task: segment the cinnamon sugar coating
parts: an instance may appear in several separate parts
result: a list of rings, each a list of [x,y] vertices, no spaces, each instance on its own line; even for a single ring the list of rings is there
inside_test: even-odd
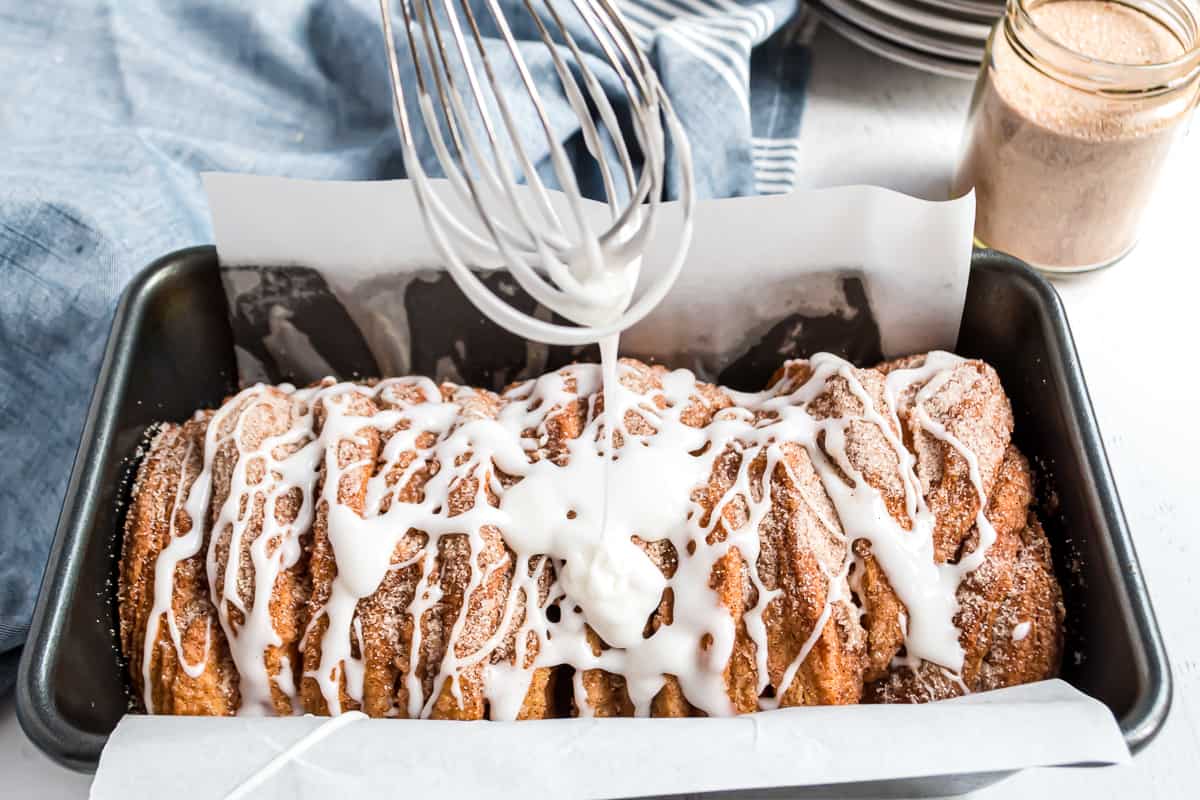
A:
[[[309,406],[286,388],[266,388],[250,402],[234,399],[181,425],[163,425],[141,463],[126,526],[120,577],[121,640],[136,693],[154,713],[236,714],[245,701],[226,632],[252,629],[256,602],[271,634],[254,666],[267,677],[263,708],[280,714],[362,710],[373,717],[497,718],[498,688],[520,673],[523,701],[499,716],[530,719],[575,715],[632,716],[639,708],[635,686],[618,672],[537,661],[544,642],[526,622],[578,613],[560,587],[561,561],[542,555],[521,557],[495,524],[457,531],[397,530],[382,580],[354,603],[346,641],[331,640],[331,600],[340,573],[325,480],[337,474],[336,505],[363,518],[392,505],[430,501],[450,520],[501,504],[503,493],[521,480],[491,462],[439,490],[440,480],[473,457],[467,450],[454,465],[429,458],[444,434],[373,422],[404,410],[453,411],[453,429],[496,420],[515,397],[446,384],[428,392],[413,384],[380,382],[356,387]],[[757,450],[735,439],[713,451],[709,477],[690,492],[694,512],[707,534],[705,542],[644,540],[633,530],[630,539],[668,581],[700,549],[723,548],[707,573],[707,595],[732,626],[732,643],[719,671],[732,712],[781,706],[923,701],[1036,680],[1056,675],[1062,647],[1062,604],[1046,538],[1031,509],[1033,494],[1029,465],[1011,444],[1012,412],[995,371],[982,362],[962,360],[927,393],[919,380],[890,398],[888,376],[899,370],[920,370],[924,355],[832,376],[808,402],[807,413],[817,420],[843,420],[845,471],[822,434],[812,446],[785,440]],[[905,657],[907,611],[868,541],[849,538],[827,484],[830,476],[853,489],[853,473],[879,493],[887,513],[904,532],[917,530],[900,456],[911,457],[923,501],[934,516],[931,552],[936,563],[955,564],[980,548],[978,477],[986,502],[984,515],[994,533],[980,565],[959,583],[956,625],[964,658],[960,673]],[[591,432],[603,413],[603,395],[583,389],[566,373],[563,393],[520,438],[529,463],[569,464],[572,441]],[[184,501],[202,469],[210,421],[221,427],[210,437],[212,483],[202,541],[195,553],[175,563],[170,603],[178,638],[155,600],[156,567],[169,543],[192,529]],[[292,431],[300,418],[313,419],[311,433],[292,438],[280,460],[315,444],[328,414],[335,412],[364,421],[318,455],[311,487],[292,486],[259,448]],[[648,400],[627,410],[613,445],[658,435],[659,414],[667,410],[666,369],[623,359],[622,385]],[[699,382],[676,411],[682,424],[702,431],[735,413],[766,414],[735,392]],[[657,716],[703,716],[677,676],[665,671],[641,712]],[[794,361],[776,373],[771,390],[784,398],[814,378],[810,362]],[[676,594],[669,585],[645,623],[644,639],[677,623]],[[584,619],[587,647],[597,660],[611,648]],[[254,564],[275,556],[280,564],[267,591]],[[715,644],[702,636],[691,659],[706,659]],[[754,553],[734,535],[756,525]],[[929,431],[928,423],[946,431],[972,458]],[[237,514],[220,516],[233,491]],[[389,492],[382,500],[372,494],[381,483]]]

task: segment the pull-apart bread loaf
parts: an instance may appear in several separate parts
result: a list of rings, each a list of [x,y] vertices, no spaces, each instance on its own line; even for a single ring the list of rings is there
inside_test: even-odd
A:
[[[1012,412],[995,372],[984,363],[936,351],[862,370],[828,354],[786,363],[761,393],[740,393],[698,381],[692,374],[624,359],[607,389],[597,365],[574,365],[496,393],[416,378],[245,389],[218,409],[158,428],[140,467],[126,526],[120,580],[121,641],[137,700],[148,712],[203,715],[337,713],[356,708],[378,718],[525,719],[567,716],[704,716],[803,705],[925,701],[1051,677],[1060,659],[1063,610],[1045,536],[1033,511],[1030,466],[1011,443]]]

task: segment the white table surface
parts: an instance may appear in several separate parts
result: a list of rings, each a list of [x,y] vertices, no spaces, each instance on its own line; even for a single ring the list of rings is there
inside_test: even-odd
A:
[[[1175,683],[1174,703],[1163,731],[1130,765],[1108,769],[1032,769],[972,795],[981,800],[1009,798],[1179,798],[1196,795],[1200,770],[1200,516],[1188,503],[1200,496],[1200,424],[1193,424],[1188,407],[1199,396],[1200,370],[1193,369],[1200,298],[1200,260],[1192,233],[1200,228],[1200,132],[1193,132],[1176,150],[1150,212],[1140,244],[1123,262],[1101,273],[1055,282],[1065,302],[1117,483],[1167,647]],[[964,82],[933,77],[885,62],[846,43],[830,31],[820,31],[815,42],[814,69],[803,133],[801,185],[816,187],[858,183],[877,184],[927,198],[945,198],[971,88]],[[77,798],[86,796],[90,778],[60,768],[38,752],[20,731],[10,697],[0,701],[0,797]]]

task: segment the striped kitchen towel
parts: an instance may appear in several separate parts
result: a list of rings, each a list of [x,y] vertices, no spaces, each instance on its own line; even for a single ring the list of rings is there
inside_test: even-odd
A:
[[[817,18],[793,0],[739,3],[734,0],[623,0],[619,5],[645,48],[654,56],[655,64],[685,124],[696,156],[701,196],[725,196],[786,192],[793,187],[799,155],[799,129],[809,68],[808,43],[817,25]]]

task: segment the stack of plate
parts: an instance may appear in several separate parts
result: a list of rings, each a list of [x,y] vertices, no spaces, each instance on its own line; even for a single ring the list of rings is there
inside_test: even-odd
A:
[[[957,78],[973,79],[981,62],[985,41],[995,21],[1004,13],[1004,0],[810,0],[810,4],[826,25],[853,42],[886,58],[921,69]]]

